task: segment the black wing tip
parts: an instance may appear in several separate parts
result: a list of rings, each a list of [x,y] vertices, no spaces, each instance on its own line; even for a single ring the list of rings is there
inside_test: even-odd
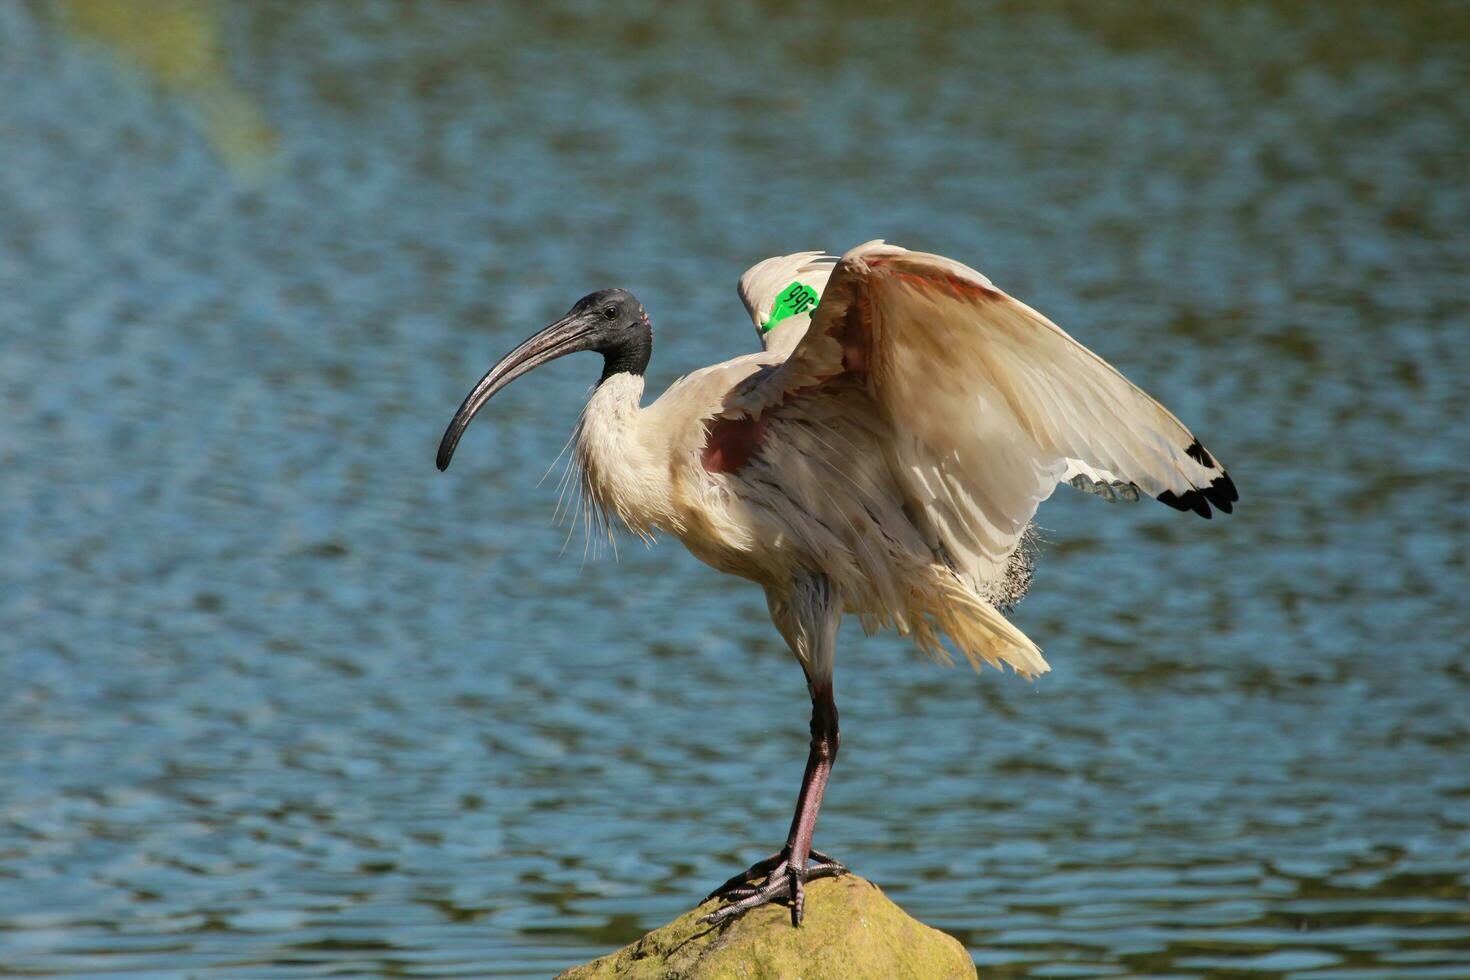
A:
[[[1182,494],[1177,494],[1170,490],[1165,490],[1155,498],[1161,502],[1181,512],[1193,512],[1206,519],[1211,519],[1212,513],[1204,495],[1197,489],[1191,489]]]
[[[1193,442],[1185,451],[1188,456],[1205,467],[1214,468],[1216,464],[1213,458],[1196,438]]]
[[[1212,504],[1223,513],[1228,514],[1233,513],[1233,503],[1239,500],[1238,492],[1230,476],[1222,470],[1219,477],[1203,488],[1193,488],[1181,494],[1166,490],[1157,495],[1156,499],[1172,508],[1185,512],[1193,512],[1205,519],[1211,519],[1213,515],[1209,505]]]
[[[1233,503],[1239,500],[1239,494],[1233,481],[1227,473],[1222,471],[1221,476],[1212,483],[1212,486],[1219,485],[1228,496],[1228,500]]]
[[[1226,514],[1232,513],[1234,501],[1239,499],[1233,483],[1227,474],[1222,473],[1221,477],[1217,478],[1206,487],[1200,488],[1210,503]]]

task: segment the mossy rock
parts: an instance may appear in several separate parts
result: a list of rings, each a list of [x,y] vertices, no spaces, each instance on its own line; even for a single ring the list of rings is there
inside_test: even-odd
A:
[[[841,878],[816,880],[807,884],[804,923],[799,929],[791,927],[789,910],[783,905],[766,905],[717,927],[697,921],[719,905],[715,901],[703,904],[618,951],[562,973],[558,980],[819,980],[902,980],[906,978],[974,980],[978,974],[964,946],[951,936],[918,922],[887,898],[875,884],[849,874]]]

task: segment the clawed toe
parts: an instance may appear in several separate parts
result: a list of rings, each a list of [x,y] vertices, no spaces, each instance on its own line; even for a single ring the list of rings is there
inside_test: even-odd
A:
[[[701,918],[702,923],[717,924],[730,920],[753,908],[784,898],[790,906],[793,926],[799,926],[804,916],[804,886],[806,881],[839,876],[848,872],[846,867],[822,852],[812,850],[804,868],[792,868],[785,851],[763,860],[729,879],[708,896],[706,901],[716,898],[724,899],[727,903]]]
[[[708,894],[703,901],[707,902],[716,898],[726,898],[743,897],[734,893],[751,891],[750,883],[755,880],[767,878],[779,866],[785,863],[786,858],[784,851],[772,855],[755,863],[748,868],[731,877]]]

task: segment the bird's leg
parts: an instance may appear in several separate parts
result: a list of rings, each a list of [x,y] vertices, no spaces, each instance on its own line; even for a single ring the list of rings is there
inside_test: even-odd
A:
[[[811,870],[808,864],[817,817],[840,742],[838,718],[830,679],[822,687],[812,689],[813,714],[810,725],[811,739],[808,761],[787,841],[788,863],[787,879],[793,926],[799,926],[803,915],[804,897],[804,884]]]
[[[832,682],[836,636],[841,614],[841,603],[825,576],[811,575],[794,580],[788,593],[767,593],[773,619],[804,668],[812,701],[811,736],[809,754],[785,847],[781,852],[763,860],[725,882],[708,897],[727,899],[727,903],[702,919],[716,924],[774,900],[788,900],[793,926],[800,926],[804,913],[804,889],[805,881],[844,874],[847,869],[829,856],[812,849],[814,828],[840,739]]]
[[[704,917],[703,921],[718,923],[773,900],[786,899],[791,907],[792,926],[800,926],[804,913],[804,886],[806,881],[843,875],[848,870],[829,856],[812,848],[813,833],[828,779],[840,742],[837,712],[829,679],[822,687],[812,686],[811,740],[808,759],[785,847],[781,852],[763,860],[725,882],[708,897],[726,898],[729,903]]]

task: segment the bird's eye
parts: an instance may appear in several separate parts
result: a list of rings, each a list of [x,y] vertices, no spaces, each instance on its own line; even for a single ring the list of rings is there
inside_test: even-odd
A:
[[[618,309],[614,306],[608,306],[602,310],[602,316],[609,321],[617,319],[618,315]]]

